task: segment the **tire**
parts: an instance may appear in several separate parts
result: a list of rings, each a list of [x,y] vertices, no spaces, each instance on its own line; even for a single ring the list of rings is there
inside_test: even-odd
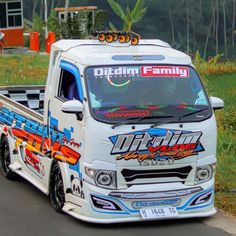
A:
[[[53,207],[57,212],[62,213],[63,213],[62,209],[65,203],[65,193],[64,189],[62,176],[60,168],[58,164],[59,163],[54,163],[52,167],[50,181],[50,191],[49,195],[51,203]]]
[[[20,177],[17,174],[10,169],[11,159],[10,149],[7,137],[5,136],[3,136],[1,142],[1,148],[0,153],[1,159],[0,157],[1,165],[1,169],[3,174],[7,179],[12,180],[16,180]]]

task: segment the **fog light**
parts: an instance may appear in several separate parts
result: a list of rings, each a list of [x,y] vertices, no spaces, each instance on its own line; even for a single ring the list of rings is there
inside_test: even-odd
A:
[[[207,181],[211,179],[213,175],[213,166],[209,165],[205,166],[199,167],[197,167],[196,173],[196,177],[195,179],[196,183],[201,183]]]
[[[125,43],[126,39],[124,35],[120,35],[119,38],[119,42],[121,43]]]
[[[113,36],[111,35],[106,35],[106,42],[111,43],[113,40]]]
[[[131,39],[130,35],[125,35],[125,42],[128,43]]]
[[[139,42],[139,38],[138,37],[134,37],[133,39],[132,37],[131,44],[133,45],[137,45]]]
[[[116,34],[111,35],[113,36],[113,41],[117,41],[118,39],[118,35]]]
[[[105,34],[99,34],[98,39],[98,40],[102,42],[105,41],[106,37]]]

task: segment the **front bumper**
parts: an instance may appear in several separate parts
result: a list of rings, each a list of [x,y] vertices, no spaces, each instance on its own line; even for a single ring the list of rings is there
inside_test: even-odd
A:
[[[66,195],[66,203],[63,209],[65,212],[74,217],[88,222],[99,223],[118,223],[123,222],[144,221],[141,216],[140,209],[147,208],[153,208],[171,206],[175,206],[178,212],[178,216],[169,218],[170,219],[201,217],[207,217],[216,213],[216,209],[214,207],[214,181],[211,180],[207,182],[196,186],[186,186],[180,183],[157,184],[133,186],[125,190],[116,191],[108,190],[96,187],[88,183],[84,184],[85,199],[81,199],[71,194]],[[97,204],[93,199],[97,199],[99,204]]]

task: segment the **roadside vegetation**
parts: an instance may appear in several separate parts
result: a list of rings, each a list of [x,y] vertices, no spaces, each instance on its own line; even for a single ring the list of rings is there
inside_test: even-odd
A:
[[[216,171],[216,182],[215,186],[216,194],[215,202],[218,207],[226,211],[236,215],[236,63],[228,61],[220,62],[221,58],[221,54],[211,58],[207,61],[203,60],[197,52],[196,54],[194,63],[198,70],[207,89],[209,95],[218,97],[224,100],[226,106],[221,110],[215,112],[218,124],[218,136],[217,157],[218,159]]]
[[[32,84],[38,85],[45,84],[47,75],[47,73],[49,58],[48,56],[32,55],[1,55],[0,60],[0,85],[2,86],[19,85],[34,85]]]
[[[216,196],[215,200],[218,207],[223,209],[226,211],[236,215],[236,73],[234,72],[233,74],[221,75],[207,75],[206,80],[208,84],[208,89],[210,95],[219,97],[223,99],[225,103],[225,108],[220,111],[216,111],[216,115],[218,123],[218,146],[217,151],[218,155],[218,159],[216,175]]]
[[[203,60],[197,52],[194,63],[198,70],[207,89],[210,96],[216,96],[223,99],[225,103],[225,108],[219,111],[216,111],[216,115],[218,123],[218,159],[216,175],[216,204],[218,207],[236,215],[236,62],[220,62],[220,54],[212,58],[207,61]],[[42,85],[46,83],[47,71],[49,59],[49,56],[31,55],[2,55],[0,58],[0,85],[4,86],[15,85]]]

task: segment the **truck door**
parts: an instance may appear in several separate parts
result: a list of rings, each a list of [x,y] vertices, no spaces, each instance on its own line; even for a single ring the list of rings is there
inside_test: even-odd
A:
[[[79,159],[81,158],[81,148],[83,137],[83,120],[78,119],[78,117],[74,114],[63,113],[61,109],[63,103],[69,100],[77,99],[83,103],[83,93],[81,84],[80,77],[79,69],[74,65],[66,61],[61,61],[60,66],[61,72],[59,76],[57,85],[55,85],[54,96],[51,96],[49,107],[48,117],[50,132],[49,138],[51,142],[52,157],[57,160],[63,162],[67,163],[68,168],[75,171],[79,176],[70,176],[71,179],[80,177]]]

